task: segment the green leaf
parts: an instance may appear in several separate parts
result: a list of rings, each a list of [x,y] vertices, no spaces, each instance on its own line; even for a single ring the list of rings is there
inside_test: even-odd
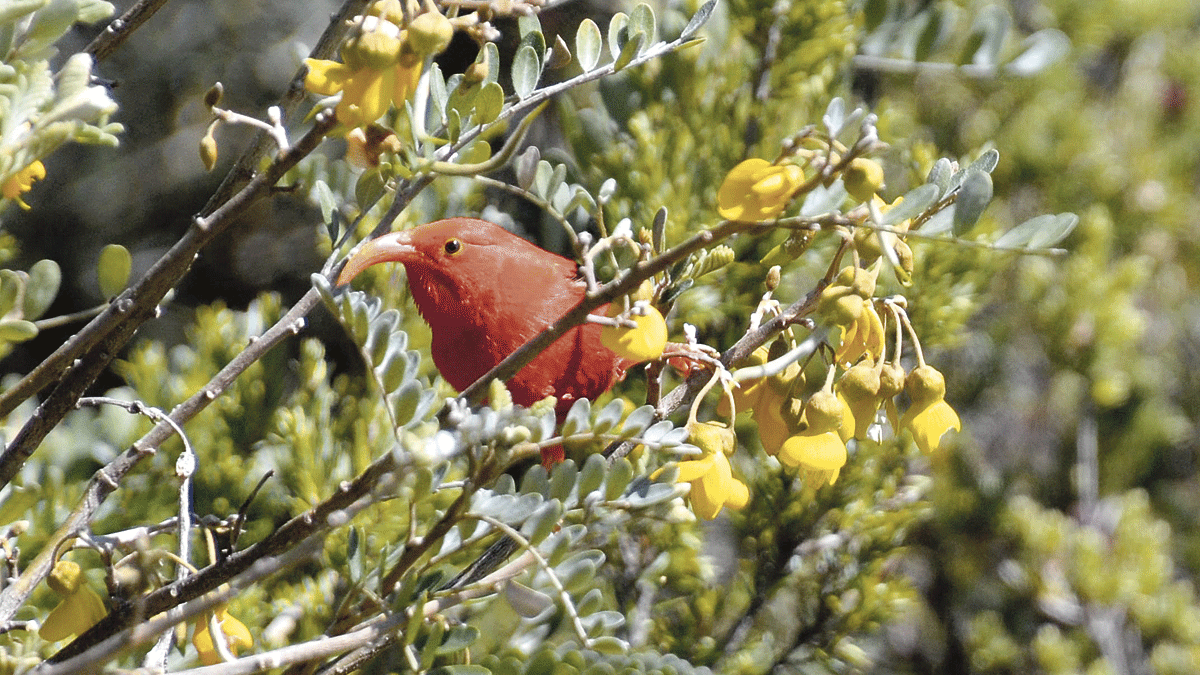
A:
[[[518,29],[519,35],[523,40],[531,34],[536,33],[540,34],[542,29],[538,15],[534,13],[529,14],[522,14],[518,16]]]
[[[444,124],[446,119],[446,110],[449,97],[446,81],[440,68],[436,62],[431,65],[429,75],[429,93],[430,107],[435,115],[437,124]]]
[[[642,50],[646,42],[646,36],[642,33],[636,33],[623,46],[620,53],[615,60],[613,66],[613,73],[618,72],[630,64]]]
[[[956,198],[952,229],[955,234],[961,234],[976,223],[992,199],[993,193],[993,184],[990,174],[982,171],[972,169],[967,172]]]
[[[639,49],[639,53],[647,46],[655,42],[657,31],[656,18],[651,7],[645,3],[639,3],[632,12],[629,19],[628,28],[630,35],[640,34],[644,36],[643,47]]]
[[[41,317],[53,302],[60,288],[62,275],[58,264],[51,260],[45,259],[37,262],[28,270],[29,278],[26,284],[23,306],[23,317],[28,320],[35,320]]]
[[[584,496],[596,490],[603,482],[607,468],[607,462],[601,454],[597,453],[588,456],[578,478],[578,497],[582,500]]]
[[[1033,249],[1050,247],[1064,239],[1078,224],[1078,216],[1071,213],[1065,213],[1056,215],[1046,214],[1032,218],[1014,227],[996,240],[993,245],[1002,248],[1028,248]]]
[[[592,426],[593,432],[597,434],[605,433],[619,422],[624,414],[625,409],[625,405],[622,399],[617,398],[611,401],[599,412]]]
[[[977,66],[992,68],[997,66],[1000,52],[1011,28],[1012,20],[1010,15],[1004,6],[994,4],[985,6],[978,15],[973,29],[973,35],[979,35],[979,46],[971,56],[970,62]]]
[[[584,73],[589,72],[597,66],[602,47],[602,38],[599,28],[591,18],[585,18],[577,30],[575,41],[576,56]]]
[[[1027,37],[1023,43],[1024,51],[1004,66],[1005,72],[1017,76],[1030,76],[1038,73],[1060,60],[1069,53],[1071,46],[1070,39],[1061,31],[1054,29],[1042,29]]]
[[[385,194],[385,182],[378,168],[372,168],[363,172],[356,182],[354,191],[356,202],[360,209],[365,211]]]
[[[643,405],[630,413],[626,419],[621,431],[621,437],[627,438],[639,435],[652,423],[655,413],[654,407],[649,405]]]
[[[604,496],[607,501],[614,501],[622,496],[633,477],[633,467],[627,458],[623,457],[611,463],[605,478]]]
[[[4,269],[0,271],[0,317],[9,314],[15,306],[23,285],[23,280],[19,274],[12,270]]]
[[[578,432],[588,428],[591,404],[589,400],[584,398],[578,400],[573,404],[565,418],[563,423],[561,432],[564,437],[573,435]]]
[[[422,386],[417,380],[411,380],[403,385],[393,394],[392,409],[396,425],[402,427],[412,421],[416,416],[421,403]]]
[[[8,319],[0,321],[0,342],[7,342],[11,343],[22,342],[36,337],[38,333],[38,328],[32,322],[22,319]]]
[[[680,38],[682,40],[689,38],[701,28],[708,20],[711,16],[717,4],[717,0],[708,0],[691,18],[681,33]]]
[[[455,664],[451,665],[440,666],[430,671],[430,675],[491,675],[491,671],[483,666],[472,664]]]
[[[540,160],[540,151],[537,146],[531,145],[522,153],[518,156],[515,169],[517,182],[518,186],[527,191],[531,191],[537,174]]]
[[[512,67],[512,79],[514,90],[521,99],[528,97],[534,90],[540,77],[540,59],[532,47],[525,45],[517,50]]]
[[[890,227],[919,215],[937,201],[939,189],[936,185],[927,184],[918,187],[906,194],[900,204],[883,214],[883,226]]]
[[[568,459],[555,465],[551,474],[547,497],[565,502],[569,497],[576,484],[579,472],[573,460]]]
[[[532,48],[538,60],[540,70],[545,68],[545,57],[547,46],[545,38],[543,34],[540,30],[525,33],[522,37],[519,46],[528,46]]]
[[[337,208],[337,200],[331,189],[325,181],[318,179],[313,183],[313,197],[317,203],[321,211],[323,223],[327,225],[331,224],[333,220],[333,214]],[[330,238],[335,238],[332,234]]]
[[[941,41],[945,24],[943,12],[937,5],[931,5],[923,14],[925,18],[916,42],[913,57],[915,61],[926,61]]]
[[[483,84],[498,82],[500,58],[498,48],[495,42],[489,41],[484,44],[484,54],[480,57],[490,64]]]
[[[118,244],[110,244],[101,250],[98,265],[98,278],[101,294],[106,298],[114,298],[124,290],[129,280],[132,267],[132,259],[128,249]]]
[[[543,503],[541,507],[531,514],[522,526],[521,531],[527,540],[533,545],[539,544],[551,533],[561,520],[564,510],[563,503],[556,499],[552,499]]]
[[[946,193],[952,173],[952,164],[949,159],[940,157],[931,169],[926,181],[927,184],[933,184],[939,187],[939,192],[938,199],[941,199]]]
[[[611,18],[608,28],[607,40],[610,53],[614,61],[619,58],[623,47],[630,37],[627,31],[627,26],[630,18],[622,12],[618,12]]]
[[[475,100],[475,119],[481,125],[489,124],[499,116],[503,109],[504,97],[503,89],[497,82],[491,82],[482,86]]]

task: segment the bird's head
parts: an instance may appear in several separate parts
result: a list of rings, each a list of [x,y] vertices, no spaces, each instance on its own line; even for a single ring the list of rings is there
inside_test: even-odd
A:
[[[480,308],[494,305],[499,300],[493,297],[496,288],[520,282],[538,285],[539,275],[553,268],[559,276],[573,277],[575,268],[573,262],[544,250],[491,222],[472,218],[458,217],[425,224],[412,229],[387,234],[368,242],[348,260],[337,281],[338,287],[346,284],[368,267],[385,262],[401,263],[405,266],[410,288],[422,314],[431,319],[429,312],[460,314],[467,307]]]
[[[408,275],[445,277],[446,282],[453,278],[478,277],[499,264],[500,250],[514,239],[528,246],[529,244],[495,224],[477,219],[460,217],[437,221],[408,230],[386,234],[368,242],[349,260],[338,277],[337,286],[345,285],[367,268],[380,263],[399,263],[405,265]]]

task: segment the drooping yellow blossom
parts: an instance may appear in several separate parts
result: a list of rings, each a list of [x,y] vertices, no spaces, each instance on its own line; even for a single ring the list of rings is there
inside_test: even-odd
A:
[[[843,328],[841,343],[835,354],[836,362],[843,365],[853,364],[865,355],[877,360],[882,354],[885,338],[885,333],[881,318],[870,301],[862,300],[862,310],[857,319]]]
[[[28,204],[21,199],[20,195],[31,190],[33,182],[44,178],[46,174],[45,168],[40,160],[36,160],[31,163],[4,181],[0,191],[4,198],[14,199],[21,208],[27,210],[31,208]]]
[[[804,182],[803,170],[797,165],[775,165],[757,157],[740,162],[725,178],[718,192],[718,213],[728,220],[747,222],[759,222],[777,217],[786,207],[788,203]]]
[[[678,481],[691,483],[689,498],[693,510],[700,519],[712,520],[719,514],[723,507],[727,506],[732,509],[740,509],[748,503],[749,495],[747,486],[732,475],[729,461],[724,452],[713,452],[695,460],[683,461],[678,464]],[[652,479],[661,473],[661,469],[653,474]]]
[[[223,639],[231,654],[236,656],[239,649],[253,647],[253,638],[245,625],[227,612],[226,607],[220,607],[215,612],[216,621]],[[221,658],[209,630],[209,614],[203,614],[198,621],[192,642],[198,653],[202,662],[206,665],[214,665],[222,662]]]
[[[922,452],[929,454],[938,450],[944,435],[952,429],[957,431],[961,429],[960,419],[953,409],[944,401],[945,389],[945,380],[940,372],[928,365],[921,365],[913,370],[906,379],[906,388],[912,401],[911,405],[900,420],[901,428],[908,429]]]
[[[341,93],[343,97],[335,109],[338,121],[345,126],[355,128],[370,124],[384,115],[393,103],[400,108],[417,85],[425,58],[443,51],[452,37],[454,29],[449,20],[430,4],[403,29],[398,25],[403,22],[404,14],[397,0],[377,0],[368,10],[367,15],[357,18],[354,32],[341,47],[342,62],[314,59],[305,59],[308,70],[304,86],[314,93],[330,96]]]
[[[731,392],[733,403],[738,413],[750,411],[754,409],[765,390],[764,386],[767,379],[765,377],[735,383],[732,387]],[[769,349],[768,345],[762,345],[753,351],[738,367],[744,367],[763,366],[769,359]],[[728,395],[721,397],[718,407],[718,414],[724,417],[729,417],[732,412]]]
[[[830,390],[823,389],[814,394],[804,406],[804,419],[808,425],[806,429],[792,436],[785,441],[778,455],[780,461],[787,466],[798,467],[806,472],[807,479],[818,485],[835,482],[847,460],[847,448],[838,431],[842,423],[844,406]]]
[[[39,637],[53,643],[85,632],[105,617],[107,613],[101,598],[88,587],[79,565],[71,561],[60,560],[55,565],[50,575],[47,579],[47,583],[62,599],[46,618],[39,630]]]
[[[309,69],[305,79],[305,86],[308,90],[321,95],[331,96],[341,92],[343,97],[335,109],[338,121],[348,127],[360,127],[375,121],[385,114],[394,102],[400,108],[415,88],[422,66],[421,60],[414,58],[410,64],[398,62],[392,67],[381,69],[366,67],[354,70],[345,64],[326,60],[304,59]]]
[[[848,419],[843,419],[841,438],[848,441],[850,437],[862,440],[867,439],[867,430],[874,421],[876,412],[880,405],[880,376],[881,370],[868,359],[860,362],[848,370],[838,382],[835,388],[838,398],[842,400],[850,414]]]
[[[662,355],[667,343],[668,331],[663,315],[654,306],[646,306],[643,315],[632,314],[628,317],[637,325],[633,328],[612,326],[604,326],[601,331],[601,343],[618,356],[637,363],[655,359]],[[613,302],[608,311],[609,317],[617,317],[622,311],[622,302]]]

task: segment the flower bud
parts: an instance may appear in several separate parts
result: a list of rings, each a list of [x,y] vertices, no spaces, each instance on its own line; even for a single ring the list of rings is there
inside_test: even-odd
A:
[[[689,435],[689,441],[707,454],[715,453],[719,451],[727,455],[733,454],[737,445],[735,433],[723,423],[711,421],[709,422],[699,422],[688,425]]]
[[[813,394],[804,406],[804,420],[807,424],[810,431],[818,432],[831,431],[840,427],[842,423],[843,404],[839,401],[834,393],[823,389]]]
[[[899,394],[903,390],[906,376],[902,367],[896,363],[885,363],[882,367],[879,376],[879,388],[877,394],[881,399],[886,399],[891,398]]]
[[[47,584],[53,591],[61,596],[67,596],[76,592],[82,581],[82,570],[77,563],[66,560],[59,560],[54,566],[50,574],[47,578]]]
[[[453,36],[454,28],[450,21],[440,11],[432,10],[416,16],[407,27],[407,41],[415,53],[422,55],[433,55],[441,53],[449,44]]]
[[[935,400],[944,398],[946,389],[943,375],[931,366],[925,365],[915,368],[906,379],[906,389],[914,405],[922,405]]]
[[[843,181],[846,191],[859,202],[870,201],[883,186],[884,174],[882,166],[874,160],[862,157],[858,157],[852,160],[843,174]]]
[[[199,146],[199,155],[205,167],[206,171],[212,171],[218,159],[218,146],[212,134],[212,130],[210,126],[209,132],[201,140]]]

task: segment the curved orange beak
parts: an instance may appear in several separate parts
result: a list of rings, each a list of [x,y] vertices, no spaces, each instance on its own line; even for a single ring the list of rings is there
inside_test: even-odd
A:
[[[365,269],[376,264],[386,262],[403,262],[416,254],[417,250],[412,244],[411,231],[405,230],[384,235],[367,242],[349,259],[339,275],[335,286],[340,287],[348,283]]]

